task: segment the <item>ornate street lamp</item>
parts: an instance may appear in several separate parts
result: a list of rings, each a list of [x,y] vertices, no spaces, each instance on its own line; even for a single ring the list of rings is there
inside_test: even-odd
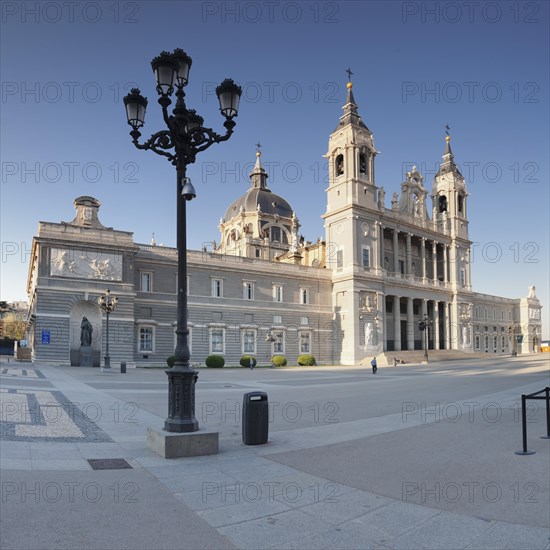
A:
[[[183,89],[187,84],[192,61],[184,51],[178,48],[172,53],[163,52],[151,62],[155,76],[163,118],[168,129],[155,132],[144,144],[138,141],[141,135],[139,129],[144,123],[147,102],[138,89],[133,89],[124,99],[129,124],[134,129],[130,132],[134,145],[139,149],[150,150],[166,158],[176,167],[177,179],[177,239],[178,261],[177,335],[174,366],[166,372],[169,378],[169,410],[164,429],[169,432],[193,432],[198,430],[198,422],[195,416],[195,385],[198,375],[189,365],[190,354],[188,345],[187,310],[186,202],[197,196],[190,179],[186,177],[187,166],[195,162],[197,153],[204,151],[213,144],[228,140],[233,133],[242,89],[229,79],[224,80],[216,90],[220,105],[220,110],[225,119],[226,134],[220,135],[203,125],[203,119],[193,110],[187,108],[184,100],[185,94]],[[177,100],[171,115],[168,111],[175,86]]]
[[[118,302],[118,297],[110,294],[110,290],[107,289],[105,294],[100,296],[97,301],[99,307],[106,315],[106,352],[104,360],[104,369],[111,369],[110,361],[109,350],[109,315],[116,309]]]
[[[425,333],[424,344],[424,348],[425,352],[424,355],[427,364],[429,359],[428,355],[429,339],[429,331],[432,324],[432,320],[425,314],[423,320],[419,324],[419,329],[424,336]]]

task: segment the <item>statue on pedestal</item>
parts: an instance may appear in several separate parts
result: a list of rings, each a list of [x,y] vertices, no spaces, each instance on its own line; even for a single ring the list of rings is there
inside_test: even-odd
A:
[[[81,334],[80,338],[82,347],[87,347],[91,346],[93,329],[92,325],[86,317],[83,317],[81,324]]]

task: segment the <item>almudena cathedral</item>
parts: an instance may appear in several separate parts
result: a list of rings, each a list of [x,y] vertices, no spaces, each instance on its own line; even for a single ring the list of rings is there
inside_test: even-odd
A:
[[[468,225],[468,194],[464,177],[458,169],[447,134],[442,162],[429,192],[416,168],[406,174],[400,193],[386,199],[384,188],[376,185],[374,136],[360,117],[350,82],[341,118],[330,137],[328,149],[329,181],[324,219],[326,241],[307,242],[299,233],[299,217],[288,202],[270,189],[258,150],[248,191],[228,206],[219,223],[220,243],[205,251],[188,251],[188,288],[191,364],[201,364],[210,353],[224,355],[227,365],[237,365],[242,355],[254,355],[260,365],[279,353],[294,365],[299,354],[312,353],[319,364],[363,364],[376,355],[382,360],[398,353],[411,358],[426,345],[439,354],[528,354],[539,350],[541,331],[541,306],[532,286],[526,297],[513,299],[477,293],[472,290]],[[112,363],[126,361],[129,367],[164,363],[175,347],[177,251],[170,247],[134,243],[133,233],[104,226],[99,218],[100,201],[88,195],[75,199],[76,216],[72,222],[41,222],[33,243],[27,290],[30,298],[29,341],[34,361],[69,365],[77,363],[82,317],[86,317],[93,325],[93,362],[97,367],[105,354],[105,318],[96,302],[108,287],[119,299],[118,306],[110,316],[110,353]],[[420,332],[419,323],[427,318],[428,333]]]

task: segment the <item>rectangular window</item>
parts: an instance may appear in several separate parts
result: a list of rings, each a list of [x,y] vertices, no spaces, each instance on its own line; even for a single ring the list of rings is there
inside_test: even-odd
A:
[[[480,338],[477,334],[475,337],[475,346],[476,350],[479,350],[480,348]]]
[[[362,247],[362,263],[363,267],[367,268],[370,267],[370,249],[366,247]]]
[[[284,354],[284,334],[283,330],[278,332],[273,332],[273,336],[275,340],[273,343],[273,353],[276,354]]]
[[[152,273],[150,272],[140,272],[140,290],[143,292],[152,292]]]
[[[254,283],[248,282],[244,282],[243,285],[243,299],[248,300],[253,300],[254,298]]]
[[[258,249],[255,249],[255,256],[256,258],[260,258],[261,253],[260,249],[256,248]]]
[[[300,324],[305,326],[309,324],[309,318],[307,317],[301,317],[300,320]]]
[[[343,268],[343,250],[337,250],[336,257],[336,267],[339,269]]]
[[[210,331],[210,353],[223,354],[224,352],[224,332],[223,328],[215,328]]]
[[[271,240],[273,242],[281,242],[281,230],[279,227],[273,226],[270,228]]]
[[[310,332],[306,332],[302,331],[300,334],[300,353],[307,354],[311,353],[310,352],[310,344],[311,336]]]
[[[281,316],[278,315],[273,317],[273,323],[276,325],[281,325],[282,323],[282,316]]]
[[[403,260],[398,260],[399,270],[400,273],[403,274],[405,273],[405,264]]]
[[[140,327],[139,332],[138,351],[144,353],[153,351],[153,327]]]
[[[242,350],[244,354],[256,354],[256,330],[245,330],[242,332],[243,344],[243,348]]]
[[[212,279],[212,297],[216,297],[219,298],[223,297],[223,280],[221,279]]]
[[[278,302],[282,302],[283,300],[283,289],[282,285],[273,285],[273,301]]]
[[[304,304],[309,304],[309,290],[306,288],[300,288],[300,304],[306,305]]]

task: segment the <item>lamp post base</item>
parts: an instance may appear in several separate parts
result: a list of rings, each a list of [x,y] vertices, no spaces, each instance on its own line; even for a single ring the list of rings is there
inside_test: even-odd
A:
[[[165,371],[169,379],[169,398],[168,403],[169,413],[164,426],[165,431],[172,433],[185,433],[196,432],[198,429],[198,421],[195,416],[195,384],[198,377],[198,373],[189,367],[175,367]]]
[[[219,450],[219,433],[205,431],[189,433],[170,433],[166,431],[148,427],[147,432],[147,446],[152,450],[163,458],[167,459],[183,457],[200,456],[218,454]]]

